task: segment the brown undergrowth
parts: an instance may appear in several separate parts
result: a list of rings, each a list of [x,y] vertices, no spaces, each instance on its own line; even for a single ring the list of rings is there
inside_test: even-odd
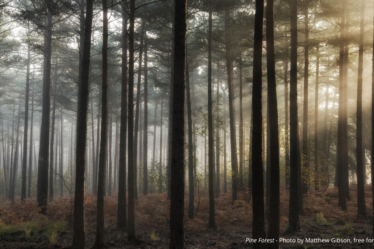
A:
[[[19,198],[13,203],[4,200],[0,206],[0,224],[16,224],[35,220],[46,219],[53,222],[65,220],[72,225],[73,205],[73,199],[70,197],[56,197],[53,201],[49,202],[46,215],[39,214],[40,209],[34,199],[28,199],[25,203],[21,203]],[[351,199],[347,201],[347,212],[342,211],[338,208],[337,189],[335,188],[324,189],[319,191],[311,191],[311,193],[304,195],[304,206],[305,218],[315,218],[317,214],[323,213],[323,217],[329,222],[349,222],[357,219],[357,185],[351,184],[350,191]],[[231,192],[222,193],[216,198],[215,207],[216,220],[218,227],[223,227],[240,223],[251,224],[252,218],[252,201],[248,202],[249,196],[248,191],[241,191],[238,195],[238,200],[232,203]],[[167,199],[166,194],[150,194],[145,196],[140,194],[136,204],[135,210],[137,226],[144,227],[158,228],[169,224],[170,214],[169,209],[171,204]],[[188,218],[188,197],[186,192],[185,205],[185,223],[187,231],[200,231],[206,229],[209,213],[209,205],[208,198],[204,196],[195,198],[195,218],[192,220]],[[105,204],[104,208],[105,218],[105,227],[116,227],[117,211],[117,192],[113,192],[111,197],[105,197]],[[96,224],[96,198],[91,193],[87,193],[85,200],[86,230],[94,233]],[[289,201],[289,195],[281,190],[280,201],[280,212],[281,228],[285,229],[288,223]],[[371,185],[365,185],[365,192],[367,213],[370,215],[373,211]]]

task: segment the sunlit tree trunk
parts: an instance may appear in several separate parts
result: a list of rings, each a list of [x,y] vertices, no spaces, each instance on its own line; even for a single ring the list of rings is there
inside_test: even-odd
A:
[[[314,149],[315,169],[315,189],[317,190],[319,189],[319,185],[320,179],[319,181],[320,176],[319,169],[319,161],[318,142],[318,122],[319,116],[318,103],[319,99],[318,97],[319,91],[318,86],[319,88],[319,44],[317,45],[316,72],[316,76],[315,95],[315,127]]]
[[[288,102],[289,102],[288,81],[288,61],[284,61],[284,84],[285,114],[285,178],[286,190],[289,190],[290,184],[290,161],[289,140],[289,106]]]
[[[239,186],[243,188],[243,155],[244,151],[243,144],[243,109],[242,105],[243,97],[243,91],[242,86],[243,88],[242,77],[242,57],[240,53],[239,64],[239,110],[240,114],[239,123]]]
[[[216,101],[217,106],[216,123],[216,173],[216,177],[215,194],[216,198],[217,198],[220,192],[220,139],[219,132],[220,134],[219,123],[219,84],[220,86],[219,64],[217,64],[217,92]]]

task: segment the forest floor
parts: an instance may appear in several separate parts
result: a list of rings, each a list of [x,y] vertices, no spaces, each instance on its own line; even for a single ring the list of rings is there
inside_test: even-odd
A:
[[[373,228],[373,220],[371,216],[373,212],[371,185],[365,185],[366,207],[368,216],[364,218],[357,218],[357,202],[356,185],[351,184],[350,188],[351,200],[347,200],[347,212],[343,212],[338,207],[338,192],[336,188],[331,188],[312,192],[304,197],[304,210],[305,214],[300,216],[301,231],[291,234],[285,234],[288,223],[288,213],[289,195],[281,191],[280,214],[280,226],[281,238],[289,240],[279,244],[284,248],[373,248],[374,243]],[[69,197],[56,197],[53,201],[48,203],[47,214],[41,216],[35,200],[29,198],[24,204],[18,199],[13,203],[3,200],[0,205],[0,248],[67,248],[72,245],[73,211],[73,199]],[[251,248],[253,244],[246,243],[246,239],[251,239],[252,229],[252,201],[248,202],[249,192],[244,190],[238,193],[238,200],[232,205],[231,192],[219,195],[215,202],[217,230],[207,229],[208,213],[208,197],[195,197],[195,219],[191,220],[187,216],[187,210],[188,198],[185,199],[185,232],[186,248],[191,249],[214,248],[228,249],[245,248]],[[150,194],[146,196],[140,195],[136,203],[136,225],[138,240],[134,242],[128,242],[126,233],[120,232],[116,229],[117,207],[117,192],[105,198],[105,238],[108,248],[150,248],[168,248],[169,236],[169,211],[170,205],[165,194]],[[96,217],[96,198],[88,193],[85,202],[86,240],[87,248],[92,247],[95,239]],[[326,239],[325,243],[316,243],[307,239]]]

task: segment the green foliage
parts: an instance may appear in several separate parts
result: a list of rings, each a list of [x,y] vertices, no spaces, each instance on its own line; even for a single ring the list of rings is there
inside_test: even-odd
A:
[[[352,235],[354,232],[353,223],[349,222],[346,222],[344,226],[344,230],[350,235]]]
[[[321,225],[323,225],[328,224],[328,223],[322,212],[318,213],[316,215],[316,222]]]

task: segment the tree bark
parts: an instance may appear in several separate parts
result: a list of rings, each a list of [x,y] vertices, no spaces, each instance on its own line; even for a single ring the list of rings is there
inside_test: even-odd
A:
[[[275,64],[274,37],[274,0],[268,0],[266,8],[266,30],[267,52],[267,62],[268,84],[268,111],[269,115],[270,149],[271,154],[270,159],[270,201],[268,234],[268,238],[274,238],[275,242],[270,244],[269,248],[279,248],[279,222],[280,212],[279,208],[280,202],[280,189],[279,166],[279,141],[278,118],[278,111],[276,87]]]
[[[253,126],[252,135],[253,143],[257,145],[252,147],[252,170],[254,177],[252,182],[253,198],[253,226],[252,230],[253,238],[257,239],[265,237],[264,202],[263,175],[262,146],[263,141],[262,136],[262,54],[263,32],[264,0],[256,0],[256,8],[254,32],[254,42],[253,65],[253,84],[252,99],[253,121]],[[254,248],[264,248],[266,245],[259,243],[254,244]]]
[[[21,108],[21,99],[20,97],[19,102],[18,119],[17,123],[16,132],[16,140],[15,147],[13,164],[12,183],[11,187],[10,196],[11,202],[14,202],[15,193],[15,189],[17,177],[18,163],[19,151],[18,153],[19,147],[19,128],[20,124]]]
[[[147,65],[148,61],[148,50],[147,41],[145,41],[144,62],[144,126],[143,137],[144,135],[143,148],[144,153],[143,158],[143,194],[146,195],[148,194],[148,69]]]
[[[30,62],[31,58],[30,51],[30,45],[28,45],[28,52],[26,80],[26,84],[25,103],[25,109],[24,130],[24,141],[23,146],[24,144],[23,151],[22,172],[22,182],[21,199],[21,203],[22,201],[23,203],[26,198],[26,193],[27,163],[27,145],[28,125],[28,119],[29,103],[29,99],[30,79]]]
[[[290,84],[290,189],[289,212],[289,226],[292,231],[299,230],[299,214],[298,210],[299,182],[298,175],[299,171],[298,166],[298,118],[297,95],[297,0],[292,0],[291,5],[291,61]]]
[[[60,142],[60,164],[59,173],[62,177],[63,175],[63,157],[64,153],[63,140],[63,117],[62,106],[60,107],[61,121],[60,125],[61,129],[61,132],[60,137],[61,135]],[[61,176],[59,180],[60,190],[60,196],[63,197],[63,181]],[[87,104],[87,110],[88,108],[88,102]],[[57,164],[55,165],[57,166]],[[55,168],[57,169],[57,167]],[[57,174],[57,170],[56,171]]]
[[[104,248],[105,244],[104,233],[104,193],[106,171],[105,167],[106,163],[107,136],[108,114],[108,19],[107,15],[108,9],[107,0],[102,0],[103,12],[103,36],[102,59],[102,104],[101,135],[100,153],[99,166],[98,181],[97,204],[97,216],[96,237],[94,247],[99,248]]]
[[[217,103],[216,124],[216,169],[216,176],[215,195],[217,199],[220,192],[220,145],[219,126],[219,86],[220,82],[219,71],[219,64],[217,64],[217,88],[216,99]],[[240,177],[242,177],[242,173],[241,172]]]
[[[320,182],[319,180],[320,176],[319,171],[319,156],[318,149],[318,124],[319,116],[318,103],[319,99],[318,97],[319,91],[318,86],[319,88],[319,44],[317,45],[316,72],[315,101],[315,137],[314,146],[315,168],[315,189],[319,191],[319,186]]]
[[[47,21],[47,26],[45,31],[44,42],[44,54],[43,77],[43,99],[42,108],[41,127],[41,131],[47,131],[40,133],[38,168],[37,197],[38,206],[42,207],[41,212],[43,214],[47,213],[46,212],[48,196],[48,163],[49,145],[49,132],[50,122],[50,98],[51,56],[52,34],[52,15],[47,3],[47,11],[46,15]]]
[[[288,102],[289,102],[288,81],[288,61],[284,61],[284,86],[285,106],[285,178],[286,190],[289,190],[290,184],[290,160],[289,155],[290,157],[289,146],[289,106]]]
[[[49,201],[52,201],[53,199],[54,189],[53,182],[54,174],[53,163],[54,157],[53,159],[54,145],[55,125],[55,115],[56,105],[56,101],[57,77],[57,67],[56,65],[55,76],[56,78],[54,88],[54,97],[53,104],[52,119],[51,132],[50,151],[50,172],[49,181],[50,179],[49,186]],[[58,163],[54,164],[57,165],[57,164]]]
[[[121,3],[122,9],[122,44],[121,42],[122,49],[121,80],[121,120],[120,135],[119,162],[118,197],[117,220],[117,228],[121,231],[125,231],[127,224],[127,218],[126,214],[127,212],[126,201],[127,203],[126,192],[126,147],[127,125],[127,82],[128,84],[127,75],[127,38],[128,40],[127,31],[127,3],[123,2]]]
[[[187,0],[183,1],[175,1],[174,4],[175,9],[174,51],[173,92],[172,136],[171,138],[172,142],[171,165],[171,195],[170,218],[170,249],[183,249],[184,247],[184,202],[184,189],[185,185],[184,178],[184,141],[184,122],[185,82],[186,42],[186,28]]]
[[[161,99],[160,114],[161,119],[160,122],[160,151],[159,168],[159,184],[158,182],[159,188],[159,192],[161,195],[162,191],[162,129],[163,107],[163,99]]]
[[[357,161],[357,193],[358,215],[361,216],[366,216],[366,209],[365,200],[364,185],[365,171],[364,173],[363,150],[363,144],[362,139],[363,141],[362,132],[363,128],[362,121],[363,121],[362,108],[363,72],[363,52],[364,26],[365,0],[361,0],[361,15],[360,28],[359,51],[358,74],[357,99],[357,134],[356,138],[357,144],[357,149],[356,153]]]

